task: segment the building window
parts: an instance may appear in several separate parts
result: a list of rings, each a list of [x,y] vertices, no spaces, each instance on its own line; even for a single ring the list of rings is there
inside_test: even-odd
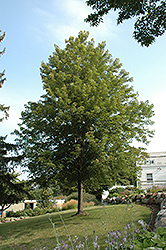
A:
[[[150,165],[151,164],[155,164],[155,160],[146,160],[146,164]]]
[[[147,173],[147,182],[153,182],[153,174],[151,173]]]

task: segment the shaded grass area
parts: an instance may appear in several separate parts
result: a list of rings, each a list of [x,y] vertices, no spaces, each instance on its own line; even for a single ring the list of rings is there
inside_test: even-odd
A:
[[[93,240],[93,234],[98,235],[98,243],[101,247],[101,249],[105,249],[106,231],[109,231],[109,226],[111,230],[120,230],[122,233],[124,230],[125,223],[132,222],[132,219],[135,227],[139,228],[138,220],[143,219],[147,224],[150,220],[151,212],[150,208],[146,208],[135,204],[133,208],[120,204],[122,205],[113,205],[105,206],[104,208],[100,206],[92,207],[83,210],[90,215],[84,216],[73,216],[76,212],[76,210],[62,211],[61,214],[72,239],[77,235],[82,241],[85,241],[84,238],[87,234],[89,241],[89,245]],[[0,225],[0,250],[11,250],[9,249],[30,250],[34,249],[41,250],[44,246],[48,250],[52,250],[56,245],[56,238],[51,224],[49,220],[49,215],[41,215],[43,216],[34,217],[23,220],[1,224]],[[52,219],[55,224],[57,232],[59,237],[59,241],[68,241],[68,236],[61,220],[57,212],[50,215]],[[107,222],[109,217],[109,223]],[[93,249],[90,246],[89,249]]]

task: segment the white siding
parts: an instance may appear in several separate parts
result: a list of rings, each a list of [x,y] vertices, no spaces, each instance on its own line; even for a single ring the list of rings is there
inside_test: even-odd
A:
[[[150,158],[146,158],[148,159],[142,164],[141,163],[142,171],[142,172],[138,186],[139,186],[144,189],[146,189],[152,186],[165,187],[166,187],[166,152],[152,152],[154,153],[150,153]],[[150,181],[150,175],[151,173],[153,177],[153,181]],[[149,182],[148,180],[149,178]]]

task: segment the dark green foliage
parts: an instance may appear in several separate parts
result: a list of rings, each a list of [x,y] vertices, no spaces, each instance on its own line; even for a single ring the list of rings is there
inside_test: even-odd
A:
[[[8,143],[6,142],[7,136],[0,136],[0,172],[5,171],[9,171],[9,172],[14,170],[14,167],[17,167],[20,162],[21,162],[22,158],[22,156],[18,154],[18,149],[17,145],[16,145],[12,143]]]
[[[3,213],[11,204],[16,203],[17,203],[25,198],[24,197],[27,195],[26,185],[24,181],[20,181],[17,177],[18,177],[18,174],[5,172],[0,172],[0,194],[1,200],[0,198],[1,213],[1,217],[3,217]]]
[[[26,105],[24,110],[21,115],[20,129],[14,133],[17,135],[17,142],[24,152],[25,160],[22,165],[29,168],[36,182],[43,186],[46,186],[56,179],[60,184],[61,189],[78,190],[78,212],[82,212],[83,190],[94,192],[104,187],[107,188],[116,182],[128,180],[129,177],[136,177],[139,169],[135,164],[145,149],[132,146],[133,139],[134,140],[147,144],[149,139],[154,135],[149,126],[153,124],[151,119],[153,116],[153,105],[150,105],[148,101],[143,102],[138,100],[138,94],[134,92],[133,87],[129,84],[132,80],[122,66],[118,59],[114,60],[109,52],[105,48],[105,42],[100,43],[95,47],[94,39],[88,40],[89,33],[81,31],[77,38],[71,37],[66,42],[66,48],[60,49],[56,44],[54,54],[49,56],[48,63],[42,63],[41,68],[41,75],[43,83],[43,87],[46,92],[38,102],[30,102]]]
[[[46,188],[42,187],[44,188],[37,188],[31,192],[31,194],[33,197],[37,202],[37,206],[40,208],[52,208],[52,206],[49,200],[53,197],[53,192],[51,188]]]
[[[91,201],[95,203],[95,205],[97,205],[101,203],[96,199],[95,195],[94,195],[87,193],[83,193],[83,202],[91,202]],[[78,200],[78,192],[75,192],[73,193],[66,197],[68,198],[66,200],[68,201],[72,199],[77,200]]]
[[[125,188],[121,187],[116,187],[110,190],[109,189],[109,193],[108,197],[111,197],[109,198],[113,197],[126,196],[124,195],[130,196],[134,194],[139,194],[144,193],[144,191],[136,187],[133,187],[129,186]]]
[[[22,210],[16,212],[10,211],[6,213],[6,217],[22,217],[20,216],[26,217],[30,217],[34,216],[43,215],[49,213],[57,212],[57,209],[52,207],[53,208],[47,209],[49,208],[43,208],[37,207],[33,209],[29,208]]]
[[[166,249],[166,228],[157,228],[156,232],[149,232],[144,230],[140,233],[138,233],[135,241],[135,245],[134,249],[136,250],[147,249]]]
[[[114,197],[120,196],[121,193],[124,192],[125,188],[119,187],[115,188],[114,188],[110,190],[109,191],[109,196],[107,197],[111,197],[116,196]]]
[[[151,187],[148,189],[147,190],[148,193],[156,193],[160,192],[165,191],[164,188],[159,188],[158,186],[154,186],[152,187]]]
[[[128,190],[132,191],[133,194],[140,194],[144,193],[144,190],[142,189],[140,189],[136,187],[127,187]]]
[[[1,216],[3,216],[3,212],[12,204],[21,201],[24,197],[28,195],[27,187],[25,181],[21,181],[18,179],[18,175],[14,171],[14,166],[17,166],[20,162],[22,158],[18,155],[17,150],[17,146],[13,144],[9,143],[6,142],[6,137],[1,136],[0,139],[0,200],[1,212],[2,212]]]
[[[101,22],[103,22],[103,17],[108,14],[111,10],[116,11],[118,15],[117,20],[117,24],[123,23],[123,21],[136,17],[136,21],[134,25],[134,29],[133,36],[142,46],[148,46],[154,42],[156,38],[164,34],[166,29],[166,2],[163,0],[132,0],[128,1],[124,0],[87,0],[86,2],[88,6],[91,6],[95,13],[91,13],[84,21],[89,22],[93,26],[97,26]]]

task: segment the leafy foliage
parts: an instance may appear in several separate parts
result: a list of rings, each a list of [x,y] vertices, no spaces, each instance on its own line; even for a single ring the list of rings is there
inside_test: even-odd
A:
[[[26,217],[30,217],[34,216],[43,215],[49,213],[55,212],[58,211],[54,208],[49,209],[47,208],[43,208],[37,207],[33,209],[29,208],[26,208],[26,209],[14,212],[12,211],[7,212],[6,217],[19,217],[23,216]]]
[[[115,197],[113,196],[117,197],[121,196],[126,195],[130,196],[134,194],[141,194],[141,193],[143,194],[144,192],[145,191],[136,187],[125,187],[127,188],[120,187],[116,187],[110,190],[109,191],[109,196],[107,197]]]
[[[21,181],[17,178],[18,176],[19,175],[15,173],[1,172],[0,173],[0,194],[1,200],[0,198],[1,213],[1,217],[3,217],[3,213],[6,209],[10,207],[11,204],[16,203],[24,199],[25,195],[27,195],[25,181]]]
[[[108,188],[112,184],[119,181],[128,180],[129,177],[136,177],[139,168],[134,164],[144,150],[145,149],[132,146],[133,139],[134,140],[147,144],[149,139],[153,134],[149,127],[153,123],[151,119],[153,116],[153,105],[150,105],[148,101],[140,102],[137,100],[138,95],[129,84],[132,80],[124,69],[121,69],[122,65],[117,58],[114,61],[108,50],[105,50],[105,42],[100,43],[95,47],[94,39],[88,40],[89,33],[81,31],[77,38],[71,37],[67,40],[65,49],[61,49],[56,45],[54,54],[49,56],[48,63],[42,62],[41,69],[41,75],[43,83],[43,87],[46,92],[38,102],[30,102],[26,105],[21,118],[22,122],[19,125],[20,129],[16,131],[18,145],[22,148],[25,158],[22,166],[28,167],[36,181],[45,186],[55,179],[61,184],[61,188],[67,189],[78,188],[78,212],[82,212],[83,190],[88,190],[95,191],[104,186]]]
[[[20,163],[21,159],[21,158],[17,153],[17,146],[13,144],[9,143],[6,142],[6,137],[1,136],[0,139],[0,194],[1,200],[0,198],[1,213],[2,211],[1,216],[3,216],[3,213],[11,204],[16,203],[22,200],[27,193],[26,189],[26,184],[24,181],[20,181],[18,178],[18,173],[17,175],[14,171],[14,166],[15,166]]]
[[[109,191],[109,196],[107,197],[111,197],[116,196],[114,197],[120,196],[120,194],[126,189],[121,187],[117,187],[115,188],[114,188],[110,190]]]
[[[91,201],[95,203],[96,205],[99,204],[100,204],[98,200],[96,199],[95,195],[94,195],[87,193],[83,193],[83,202],[91,202]],[[67,195],[67,200],[69,200],[73,199],[78,200],[78,192],[75,192],[73,193],[68,196]]]
[[[31,194],[33,197],[37,202],[37,206],[40,208],[50,208],[52,207],[50,203],[50,201],[49,201],[53,194],[53,192],[51,188],[45,188],[47,187],[43,188],[45,187],[41,188],[37,188],[31,192]]]
[[[163,0],[132,0],[128,1],[124,0],[117,1],[107,0],[87,0],[86,2],[88,6],[91,6],[95,13],[91,13],[84,21],[89,22],[93,26],[97,26],[101,22],[103,22],[103,16],[108,14],[111,10],[118,11],[117,25],[128,19],[136,17],[137,18],[134,27],[133,37],[143,46],[148,46],[154,42],[156,38],[164,34],[166,29],[166,2]]]
[[[157,228],[156,232],[149,232],[145,230],[143,230],[139,235],[138,233],[135,242],[135,248],[133,248],[137,250],[144,249],[166,249],[166,228]]]

